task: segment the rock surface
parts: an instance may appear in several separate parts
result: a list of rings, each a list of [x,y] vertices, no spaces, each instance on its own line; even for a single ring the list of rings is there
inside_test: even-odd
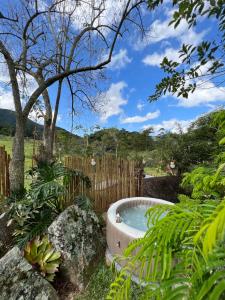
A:
[[[0,258],[3,256],[12,248],[13,242],[12,234],[13,230],[12,226],[7,226],[8,221],[9,221],[6,214],[4,213],[0,215]]]
[[[51,225],[48,230],[49,238],[56,250],[61,252],[63,259],[60,269],[61,274],[80,290],[84,288],[92,272],[94,271],[94,267],[98,260],[104,252],[103,251],[104,242],[100,225],[99,226],[99,221],[95,213],[91,211],[85,211],[78,208],[79,207],[74,205],[69,207],[62,213],[59,216]]]
[[[184,191],[179,187],[181,180],[179,177],[175,176],[163,176],[161,177],[157,177],[147,178],[143,180],[143,196],[145,197],[149,197],[158,198],[173,202],[173,203],[177,203],[178,202],[178,198],[177,197],[179,193],[184,193]]]
[[[0,299],[3,300],[53,300],[51,299],[57,300],[58,297],[56,292],[49,282],[44,279],[43,277],[33,270],[32,266],[22,257],[20,251],[18,247],[15,247],[7,253],[0,261]]]

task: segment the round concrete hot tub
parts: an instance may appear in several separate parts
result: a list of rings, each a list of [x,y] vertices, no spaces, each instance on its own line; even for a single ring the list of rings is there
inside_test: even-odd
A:
[[[107,243],[108,247],[106,255],[108,260],[112,261],[114,256],[123,254],[124,249],[126,249],[129,243],[134,240],[138,238],[142,238],[144,236],[147,229],[147,219],[145,220],[146,224],[143,224],[143,220],[146,211],[149,208],[156,205],[161,204],[173,205],[173,203],[160,199],[153,198],[139,197],[132,198],[126,198],[118,201],[112,205],[109,209],[107,213],[107,229],[106,233],[107,237]],[[131,222],[129,219],[129,213],[132,218]],[[135,216],[136,211],[137,215]],[[143,214],[143,216],[140,215]]]

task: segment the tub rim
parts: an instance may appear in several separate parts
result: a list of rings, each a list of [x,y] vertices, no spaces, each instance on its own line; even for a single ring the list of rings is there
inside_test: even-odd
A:
[[[126,198],[119,200],[111,205],[108,210],[107,213],[107,220],[115,227],[131,238],[134,239],[141,238],[145,236],[146,231],[139,230],[133,227],[128,225],[122,221],[123,222],[117,223],[116,220],[116,215],[118,210],[120,206],[124,206],[124,204],[134,201],[139,201],[137,200],[149,202],[150,201],[156,204],[161,204],[174,205],[174,203],[161,199],[157,198],[145,197],[132,197],[130,198]]]

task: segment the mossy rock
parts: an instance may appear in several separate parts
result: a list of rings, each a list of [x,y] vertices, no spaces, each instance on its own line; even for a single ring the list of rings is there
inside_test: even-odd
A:
[[[3,300],[52,300],[52,299],[57,300],[58,298],[57,294],[55,290],[49,282],[43,278],[40,274],[35,271],[32,267],[23,257],[18,247],[14,247],[13,249],[8,252],[5,256],[1,258],[0,263],[0,299]]]
[[[104,254],[104,250],[105,242],[103,236],[101,227],[98,218],[94,212],[81,210],[78,206],[73,205],[68,208],[62,213],[59,216],[48,229],[49,238],[56,250],[61,252],[63,261],[60,267],[60,272],[75,286],[80,290],[84,288],[94,270],[95,265]]]

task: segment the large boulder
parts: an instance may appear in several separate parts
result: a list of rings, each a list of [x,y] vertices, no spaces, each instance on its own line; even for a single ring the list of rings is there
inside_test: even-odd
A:
[[[12,225],[8,226],[8,221],[9,221],[6,213],[4,213],[0,215],[0,258],[6,254],[13,246],[13,239],[12,232],[13,234],[13,229]]]
[[[56,292],[49,282],[44,279],[41,275],[34,271],[32,267],[22,256],[18,247],[14,247],[13,249],[8,252],[5,256],[1,258],[0,263],[0,300],[46,300],[59,299]]]
[[[80,290],[84,288],[90,276],[94,270],[94,267],[104,253],[104,241],[101,228],[98,217],[96,215],[93,211],[86,211],[82,210],[74,205],[69,207],[62,213],[58,217],[51,225],[48,230],[49,238],[56,250],[61,252],[63,259],[63,261],[60,267],[60,274]]]
[[[160,176],[162,177],[157,177],[145,178],[143,184],[143,196],[145,197],[149,197],[158,198],[173,202],[173,203],[177,203],[178,201],[178,194],[183,193],[185,192],[180,188],[181,178],[177,176]]]

